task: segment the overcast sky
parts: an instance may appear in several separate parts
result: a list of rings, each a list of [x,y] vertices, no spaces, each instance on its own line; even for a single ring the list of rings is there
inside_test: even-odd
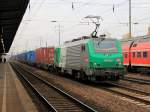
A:
[[[48,46],[58,45],[59,25],[60,23],[60,30],[61,44],[65,41],[85,35],[89,35],[93,31],[95,27],[92,23],[88,24],[86,22],[90,21],[84,18],[87,16],[92,15],[100,16],[104,19],[101,21],[101,25],[99,30],[99,34],[105,33],[109,33],[112,37],[117,38],[122,38],[122,35],[128,33],[128,24],[129,0],[30,0],[30,5],[27,9],[23,19],[15,37],[15,39],[11,48],[10,52],[18,52],[26,50],[31,50],[39,47]],[[150,23],[150,0],[132,0],[132,36],[145,35],[147,32],[147,28]],[[58,21],[56,22],[50,22],[52,21]],[[133,24],[137,22],[139,24]],[[114,6],[114,11],[113,9]]]

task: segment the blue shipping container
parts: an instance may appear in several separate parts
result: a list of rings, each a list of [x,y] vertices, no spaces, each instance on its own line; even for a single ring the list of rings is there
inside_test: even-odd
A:
[[[18,62],[19,61],[26,62],[27,60],[27,58],[26,53],[21,53],[23,54],[18,54],[17,57]]]
[[[30,51],[28,52],[27,53],[27,62],[30,64],[34,64],[36,59],[35,51]]]

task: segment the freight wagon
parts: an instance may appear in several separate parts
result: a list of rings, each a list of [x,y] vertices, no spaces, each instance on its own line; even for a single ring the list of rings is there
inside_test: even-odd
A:
[[[39,48],[35,50],[36,54],[36,65],[39,67],[41,67],[45,69],[49,69],[52,68],[52,67],[54,63],[54,47],[47,47],[49,48],[45,47],[41,47],[43,48]]]
[[[27,55],[26,54],[28,53],[23,53],[16,55],[16,60],[21,61],[19,62],[26,63],[27,61]]]
[[[54,56],[54,62],[55,68],[57,72],[63,72],[71,74],[76,78],[79,79],[83,79],[95,81],[106,80],[118,80],[124,77],[125,71],[123,64],[123,59],[121,45],[119,41],[115,39],[98,38],[94,38],[86,37],[86,39],[81,38],[81,39],[74,40],[66,43],[63,45],[56,48],[55,47]]]
[[[26,59],[27,63],[31,65],[35,65],[36,56],[35,51],[28,51],[26,54]]]
[[[123,57],[122,52],[121,45],[119,41],[115,39],[97,38],[86,37],[82,37],[82,38],[75,39],[71,41],[69,41],[62,45],[57,47],[54,50],[54,47],[36,49],[35,51],[29,52],[18,55],[18,57],[22,56],[24,54],[24,58],[20,59],[21,60],[26,60],[24,61],[33,65],[35,61],[35,65],[43,68],[48,69],[51,71],[59,72],[69,74],[78,79],[89,80],[96,81],[117,80],[118,80],[124,77],[125,71],[123,64]]]

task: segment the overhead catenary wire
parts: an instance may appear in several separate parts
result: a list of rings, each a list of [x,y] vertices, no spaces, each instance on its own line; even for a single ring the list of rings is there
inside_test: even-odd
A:
[[[31,10],[26,10],[26,15],[27,14],[30,14],[22,19],[24,20],[22,21],[27,23],[24,25],[22,24],[21,30],[22,28],[21,32],[18,33],[20,34],[16,33],[19,35],[22,35],[18,37],[23,37],[24,34],[28,27],[31,22],[34,22],[32,21],[34,17],[35,18],[38,12],[38,10],[39,12],[42,6],[46,0],[41,0],[40,3],[41,4],[37,4],[33,5],[31,1],[29,5],[28,3],[28,8],[31,8],[29,9]],[[20,40],[21,39],[23,38],[19,38],[19,42]],[[27,20],[24,21],[25,18]],[[30,12],[27,13],[27,11],[28,11]],[[26,46],[25,49],[27,49]]]
[[[150,20],[150,16],[146,17],[144,17],[140,19],[135,20],[138,21]]]
[[[117,7],[123,5],[125,5],[123,4],[127,2],[127,0],[126,0],[122,2],[118,4],[117,3]],[[117,20],[118,20],[118,24],[122,24],[119,19],[120,18],[116,17],[115,13],[114,15]],[[112,11],[112,7],[111,9],[110,7],[108,11]],[[110,4],[109,3],[109,5],[110,5]],[[111,3],[111,5],[112,5],[112,4]],[[83,8],[83,7],[82,6],[82,8]],[[107,11],[106,10],[106,12],[107,12]],[[103,28],[103,30],[104,30],[104,29]]]
[[[33,17],[35,17],[36,13],[38,12],[37,9],[39,10],[40,8],[38,7],[36,8],[36,6],[38,6],[38,4],[36,4],[34,5],[32,3],[31,0],[30,1],[28,5],[29,10],[26,10],[26,14],[25,14],[25,17],[23,18],[23,22],[26,22],[26,24],[21,27],[23,29],[21,30],[20,34],[23,34],[27,28],[29,24],[32,21]],[[41,0],[40,4],[43,2],[43,0]],[[32,5],[33,5],[33,6]],[[25,21],[24,20],[25,20]],[[22,24],[23,24],[23,23]],[[22,27],[23,27],[23,28]]]
[[[23,22],[28,24],[24,25],[25,26],[26,26],[25,30],[23,32],[23,36],[26,33],[28,26],[29,25],[33,23],[34,24],[33,22],[47,22],[49,18],[50,21],[50,17],[46,17],[44,21],[44,18],[43,20],[36,16],[43,7],[47,4],[50,5],[70,5],[70,10],[72,10],[70,13],[70,14],[68,13],[69,16],[72,13],[73,14],[77,16],[74,16],[78,19],[80,19],[81,18],[83,14],[81,13],[83,12],[82,9],[89,7],[89,8],[92,7],[91,10],[94,10],[92,9],[94,6],[98,9],[100,9],[103,5],[105,8],[106,6],[105,11],[99,11],[99,14],[103,16],[107,14],[109,14],[113,12],[113,4],[114,6],[114,12],[113,16],[115,17],[115,22],[109,22],[104,20],[104,24],[109,24],[113,25],[117,27],[118,24],[119,28],[121,25],[126,27],[127,25],[127,23],[122,16],[116,13],[116,11],[120,11],[120,13],[122,9],[121,9],[124,4],[125,6],[128,0],[119,1],[117,1],[121,3],[114,3],[115,2],[109,3],[100,3],[99,1],[95,2],[90,0],[91,1],[84,1],[86,2],[80,0],[78,3],[78,0],[62,0],[52,1],[46,0],[48,1],[44,2],[42,6],[39,4],[43,2],[39,0],[40,1],[36,3],[36,1],[31,2],[30,11],[31,18],[28,21],[28,16]],[[65,32],[70,32],[70,30],[68,31],[69,27],[72,28],[71,26],[74,26],[74,23],[76,24],[75,26],[78,27],[78,23],[77,25],[76,21],[71,20],[70,21],[66,20],[69,18],[65,17],[62,21],[62,24],[69,24],[68,27],[68,28],[64,29],[64,33]],[[136,21],[140,24],[146,24],[146,22],[144,23],[145,20],[150,20],[148,18],[140,17],[138,18],[137,18],[134,20],[142,18],[141,19],[145,18],[144,19],[144,20]],[[133,4],[132,7],[137,7],[139,6],[137,5],[141,3],[136,3],[137,4]],[[33,8],[35,5],[37,6],[35,10],[33,10]],[[73,11],[72,8],[72,3],[73,1],[73,6],[74,10]],[[80,25],[80,20],[77,20],[77,21]],[[144,3],[143,3],[144,5],[146,4]],[[131,23],[134,24],[134,23],[135,22]],[[62,2],[57,2],[60,1]],[[52,2],[54,3],[49,3]],[[120,4],[120,6],[118,5]],[[34,14],[35,16],[33,16]],[[37,9],[39,10],[36,10]],[[140,22],[141,21],[143,22]],[[108,28],[109,30],[109,27]]]
[[[139,16],[134,18],[133,17],[133,21],[138,22],[138,23],[142,21],[149,20],[150,16],[146,16],[145,18],[145,15],[149,15],[149,12],[150,10],[149,11],[148,9],[150,9],[150,1],[149,2],[144,0],[142,1],[134,1],[130,2],[132,3],[132,6],[130,7],[134,8],[135,11],[140,10],[142,11],[143,9],[141,8],[144,8],[144,12],[142,14],[138,13]],[[142,5],[144,5],[148,6],[146,7]],[[144,14],[144,18],[143,16]],[[146,9],[147,7],[147,10]],[[145,14],[145,12],[146,12],[146,13]]]
[[[90,4],[94,4],[92,2],[84,2],[86,3],[82,2],[77,2],[73,1],[73,3],[81,3],[85,5]],[[107,4],[105,4],[99,3],[99,5],[113,5],[109,3]],[[118,4],[116,4],[116,5],[120,6],[118,5],[124,4],[124,3],[126,0]],[[61,1],[65,1],[69,3],[71,2],[68,0],[59,0]],[[96,3],[98,2],[94,3],[95,4],[98,4]],[[50,2],[49,1],[49,3],[50,3]],[[57,2],[56,1],[56,3],[57,3]],[[42,4],[42,3],[41,2],[41,4]],[[31,21],[32,21],[32,20],[31,19]]]

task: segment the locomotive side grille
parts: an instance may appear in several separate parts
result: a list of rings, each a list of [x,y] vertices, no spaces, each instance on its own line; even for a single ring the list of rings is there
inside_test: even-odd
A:
[[[67,56],[66,60],[67,58],[66,63],[66,67],[68,68],[72,67],[70,68],[79,69],[80,67],[80,58],[81,48],[80,50],[81,45],[75,45],[77,46],[72,46],[67,48]]]

